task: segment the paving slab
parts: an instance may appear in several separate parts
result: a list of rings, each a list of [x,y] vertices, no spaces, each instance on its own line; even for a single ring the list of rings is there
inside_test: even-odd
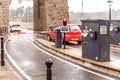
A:
[[[0,80],[23,80],[21,76],[19,76],[19,75],[11,66],[7,61],[6,59],[5,62],[5,66],[0,66]]]

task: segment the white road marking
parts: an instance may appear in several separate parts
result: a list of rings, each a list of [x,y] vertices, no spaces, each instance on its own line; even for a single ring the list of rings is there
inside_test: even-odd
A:
[[[111,78],[108,76],[103,75],[96,72],[94,72],[92,71],[79,66],[67,61],[55,56],[54,55],[49,53],[50,52],[45,51],[33,43],[32,43],[36,48],[45,53],[61,61],[71,65],[77,68],[88,72],[96,75],[104,78],[110,80],[114,80],[116,79]]]
[[[7,43],[8,42],[10,38],[8,38],[5,42],[4,46],[4,50],[6,54],[6,55],[11,62],[18,71],[28,80],[32,80],[31,77],[28,76],[16,63],[10,56],[7,51],[6,47]]]

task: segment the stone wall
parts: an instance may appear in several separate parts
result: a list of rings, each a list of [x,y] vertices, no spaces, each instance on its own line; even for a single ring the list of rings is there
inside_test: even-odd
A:
[[[35,12],[37,13],[35,13],[34,14],[35,17],[34,18],[36,17],[37,19],[35,20],[38,20],[34,22],[35,27],[34,25],[34,30],[39,31],[47,30],[49,28],[47,27],[53,26],[58,24],[62,24],[62,19],[65,17],[69,19],[68,10],[68,0],[41,0],[37,2],[41,4],[35,4],[34,2],[35,6],[34,4],[35,9],[34,7],[34,11]],[[36,12],[35,10],[39,10]],[[35,0],[36,2],[38,1],[36,0]],[[36,8],[37,6],[39,8]],[[38,13],[40,14],[37,14]]]
[[[36,31],[40,31],[47,30],[48,28],[48,27],[58,24],[62,24],[62,21],[63,17],[67,17],[69,20],[68,11],[68,0],[33,0],[34,2],[34,30]],[[7,32],[8,31],[9,15],[9,6],[10,0],[0,0],[0,28],[4,29],[3,30],[3,32]]]
[[[62,21],[63,17],[67,17],[69,20],[68,11],[68,3],[67,1],[69,0],[33,0],[34,2],[34,30],[36,31],[40,31],[47,30],[48,28],[48,27],[58,24],[62,24]],[[3,30],[3,32],[7,32],[8,30],[9,14],[9,6],[10,0],[0,0],[0,26]]]
[[[8,31],[8,27],[9,17],[9,1],[11,0],[0,0],[0,29],[1,27],[3,32],[7,32]]]

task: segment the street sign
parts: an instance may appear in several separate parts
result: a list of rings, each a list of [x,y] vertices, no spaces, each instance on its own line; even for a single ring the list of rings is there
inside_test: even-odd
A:
[[[60,31],[63,32],[69,32],[69,27],[65,26],[64,26],[60,28]]]

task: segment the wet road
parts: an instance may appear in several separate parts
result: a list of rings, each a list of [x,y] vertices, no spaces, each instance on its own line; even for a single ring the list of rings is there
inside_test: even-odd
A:
[[[35,45],[34,45],[33,41],[37,38],[40,37],[44,37],[39,35],[23,34],[15,34],[17,35],[12,35],[10,41],[8,41],[7,46],[7,51],[8,53],[15,63],[23,72],[26,76],[26,80],[46,80],[46,67],[45,63],[46,59],[50,59],[49,58],[53,59],[54,62],[52,67],[53,79],[54,80],[120,80],[116,78],[111,76],[106,75],[99,73],[94,72],[81,67],[81,66],[74,64],[68,61],[64,60],[52,55],[49,53],[39,48]]]

